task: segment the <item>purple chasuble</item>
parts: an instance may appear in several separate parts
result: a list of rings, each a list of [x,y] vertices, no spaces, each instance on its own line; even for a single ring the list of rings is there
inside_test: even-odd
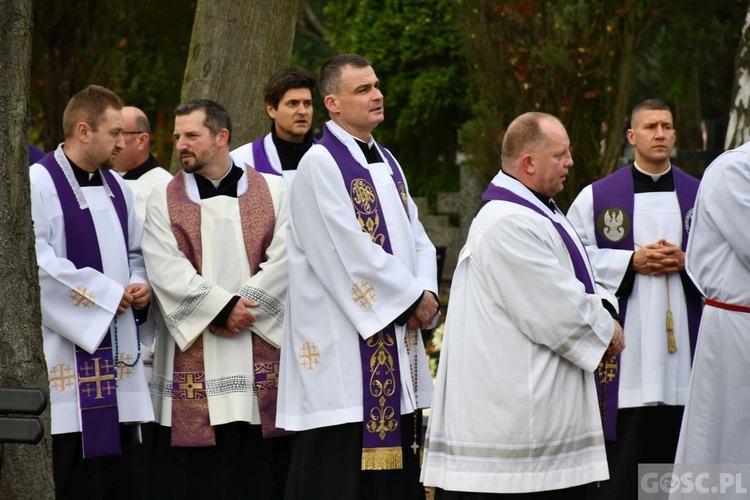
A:
[[[394,325],[390,324],[368,339],[359,338],[363,387],[363,433],[362,470],[380,470],[399,469],[403,467],[400,424],[401,410],[401,382],[397,342]],[[340,169],[346,189],[350,197],[358,220],[364,232],[368,232],[373,242],[381,246],[386,253],[393,254],[385,219],[380,209],[378,194],[369,171],[357,162],[345,145],[326,127],[319,143],[327,149]],[[382,149],[393,173],[393,180],[398,190],[408,218],[408,199],[402,175],[392,156],[386,150]]]
[[[210,424],[208,410],[202,336],[186,351],[175,350],[173,382],[173,411],[172,446],[215,446],[215,434]],[[256,274],[265,259],[265,253],[272,240],[276,220],[271,194],[266,182],[258,171],[248,167],[245,171],[248,185],[246,192],[238,196],[243,237],[251,272]],[[168,185],[168,209],[173,230],[178,247],[200,275],[202,267],[201,206],[188,197],[185,181],[185,174],[181,170]],[[254,378],[263,436],[267,438],[291,434],[275,426],[280,351],[252,332]],[[186,382],[189,378],[191,390],[185,390]]]
[[[569,254],[573,267],[575,276],[584,286],[587,294],[594,294],[595,291],[591,277],[583,256],[568,231],[560,224],[552,219],[542,210],[531,202],[505,188],[491,184],[483,194],[483,199],[488,200],[497,200],[511,202],[523,206],[532,210],[547,218],[553,225],[560,235]]]
[[[594,221],[597,247],[633,251],[635,247],[633,236],[634,197],[633,165],[631,164],[592,184]],[[596,384],[604,430],[605,439],[613,441],[617,438],[616,432],[617,412],[619,404],[619,378],[620,354],[603,358],[596,373]],[[683,222],[681,249],[685,252],[699,184],[698,180],[672,166],[674,183]],[[700,320],[702,305],[700,296],[685,293],[691,354],[694,354]],[[629,297],[618,297],[620,315],[625,323]]]
[[[111,336],[108,331],[95,352],[90,354],[76,345],[75,350],[76,370],[80,405],[83,451],[83,458],[89,458],[121,454],[119,419],[116,390],[117,384]],[[103,268],[97,233],[89,207],[80,206],[75,192],[62,168],[57,156],[66,161],[61,148],[44,156],[39,162],[49,173],[57,191],[63,215],[66,243],[66,257],[78,269],[90,267],[103,274]],[[127,254],[129,247],[127,208],[121,188],[110,172],[99,169],[103,182],[112,191],[112,201],[120,222]],[[74,180],[72,170],[69,177]]]

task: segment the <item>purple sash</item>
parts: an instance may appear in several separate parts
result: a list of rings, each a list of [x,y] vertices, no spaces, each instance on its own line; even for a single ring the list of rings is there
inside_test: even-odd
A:
[[[264,143],[264,139],[268,136],[264,136],[252,142],[253,162],[255,164],[250,166],[260,172],[276,175],[281,175],[281,173],[275,170],[271,164]],[[317,142],[313,137],[313,143],[317,143]]]
[[[276,175],[281,175],[272,166],[264,145],[265,135],[252,143],[253,160],[254,164],[252,167],[259,172],[261,172]]]
[[[631,164],[592,184],[594,221],[597,247],[633,251],[635,247],[633,236],[634,190],[633,171],[635,167]],[[603,358],[597,370],[596,383],[604,430],[605,439],[615,441],[616,437],[617,412],[619,405],[619,378],[620,354],[616,356]],[[678,199],[683,223],[681,248],[684,253],[686,248],[692,215],[699,184],[698,180],[673,166],[672,169],[676,194]],[[694,354],[701,314],[702,302],[699,295],[685,293],[691,354]],[[620,317],[625,321],[629,297],[618,297]],[[621,238],[608,238],[604,231],[613,231],[617,228],[622,228]],[[600,232],[598,223],[609,217],[610,226]],[[612,226],[613,219],[619,222]]]
[[[215,445],[215,434],[209,419],[203,351],[202,335],[186,352],[175,349],[173,380],[172,431],[172,446],[198,447]],[[266,182],[256,169],[248,168],[246,172],[248,186],[246,192],[238,197],[243,237],[251,272],[257,273],[273,237],[275,217],[271,195]],[[202,268],[201,206],[188,198],[185,183],[185,174],[181,170],[167,187],[169,214],[178,247],[200,275]],[[280,351],[253,333],[252,338],[254,372],[263,437],[274,437],[289,433],[275,426]],[[189,378],[191,390],[184,390],[185,382]]]
[[[94,354],[90,354],[76,345],[75,354],[81,416],[83,451],[84,458],[121,454],[119,419],[117,404],[115,364],[113,358],[111,335],[107,332]],[[39,162],[49,173],[57,191],[63,214],[66,243],[66,257],[78,269],[89,267],[103,273],[103,268],[97,233],[89,207],[81,208],[71,185],[55,155],[60,154],[60,160],[64,159],[63,149],[59,148],[55,151],[46,154]],[[100,175],[113,194],[112,202],[119,218],[127,252],[129,248],[127,209],[121,187],[109,171],[99,170]]]
[[[512,202],[530,209],[548,218],[560,235],[569,254],[573,267],[575,276],[584,286],[587,294],[594,294],[595,291],[591,277],[583,256],[572,238],[562,225],[552,219],[542,210],[534,204],[509,190],[492,184],[491,183],[483,195],[483,199],[488,200],[496,200]]]
[[[394,325],[390,324],[376,334],[367,339],[359,338],[363,388],[363,433],[362,470],[382,470],[399,469],[403,468],[400,421],[401,415],[401,381],[397,343]],[[327,149],[336,162],[341,172],[344,184],[352,200],[353,207],[363,232],[368,232],[373,242],[381,246],[389,254],[393,254],[385,219],[380,211],[378,194],[369,171],[357,162],[344,144],[326,127],[319,143]],[[399,192],[408,218],[408,199],[402,175],[392,156],[383,149],[388,162],[393,172],[393,179]],[[362,290],[364,296],[368,291]]]

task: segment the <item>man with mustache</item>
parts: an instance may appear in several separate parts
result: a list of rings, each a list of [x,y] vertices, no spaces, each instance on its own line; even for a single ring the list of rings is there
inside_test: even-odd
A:
[[[264,88],[266,112],[272,121],[271,132],[260,138],[234,150],[230,153],[234,161],[238,164],[246,163],[261,172],[280,175],[290,182],[302,157],[314,143],[311,130],[311,123],[313,115],[313,94],[316,78],[306,70],[301,68],[287,67],[276,72],[269,79]]]
[[[108,89],[92,84],[71,98],[63,114],[65,142],[30,168],[32,209],[40,283],[44,348],[48,369],[52,413],[53,463],[57,498],[103,498],[129,494],[132,478],[127,468],[133,445],[129,438],[131,428],[120,423],[150,421],[154,419],[140,343],[147,335],[143,323],[151,297],[140,247],[142,231],[135,214],[132,193],[123,180],[110,172],[112,159],[123,147],[122,100]]]
[[[568,216],[586,246],[599,279],[615,293],[619,300],[628,347],[620,356],[603,359],[597,377],[611,479],[589,490],[595,499],[630,499],[638,496],[638,463],[671,463],[674,458],[687,391],[701,310],[701,298],[685,272],[685,251],[699,181],[671,165],[670,158],[676,137],[671,109],[663,102],[652,98],[634,106],[627,137],[635,152],[635,162],[583,189],[570,208]]]
[[[323,137],[302,159],[290,189],[289,274],[290,280],[279,397],[278,426],[296,432],[286,493],[286,499],[412,499],[425,497],[418,478],[421,437],[420,409],[431,405],[432,383],[419,329],[430,328],[438,313],[436,252],[419,220],[416,206],[409,195],[401,167],[389,152],[375,141],[371,133],[384,118],[383,97],[378,79],[368,59],[355,55],[339,55],[326,60],[320,71],[319,88],[331,120],[325,126]]]
[[[208,99],[193,99],[176,108],[174,138],[182,169],[169,184],[157,186],[148,199],[143,243],[145,259],[161,314],[157,332],[152,391],[157,422],[155,483],[151,491],[155,498],[244,498],[275,499],[273,437],[281,434],[275,427],[276,384],[287,283],[285,237],[287,216],[285,183],[279,176],[264,174],[244,165],[235,165],[229,154],[232,126],[228,112],[220,104]]]

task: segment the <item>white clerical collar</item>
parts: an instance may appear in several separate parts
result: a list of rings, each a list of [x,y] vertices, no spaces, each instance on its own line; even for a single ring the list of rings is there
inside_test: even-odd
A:
[[[661,177],[666,174],[670,172],[671,168],[671,161],[669,164],[667,169],[663,172],[657,174],[653,174],[645,171],[641,168],[638,166],[637,162],[634,161],[634,166],[636,170],[647,176],[651,177],[653,181],[656,181]]]

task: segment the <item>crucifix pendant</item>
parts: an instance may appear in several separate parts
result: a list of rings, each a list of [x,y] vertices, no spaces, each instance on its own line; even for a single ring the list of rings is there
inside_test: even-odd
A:
[[[416,438],[413,443],[410,447],[412,448],[414,454],[416,455],[418,452],[420,447],[417,443]]]

